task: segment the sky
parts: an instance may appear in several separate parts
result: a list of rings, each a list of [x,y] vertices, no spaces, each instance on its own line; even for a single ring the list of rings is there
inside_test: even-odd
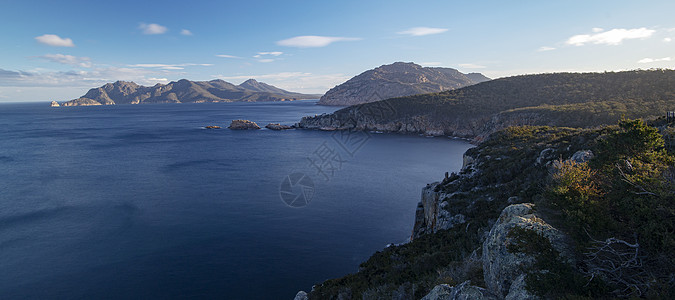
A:
[[[219,79],[238,84],[250,78],[296,92],[322,93],[366,70],[399,61],[412,62],[425,66],[456,68],[462,72],[480,72],[491,78],[547,72],[596,72],[659,68],[675,69],[675,1],[449,1],[351,1],[169,1],[63,1],[0,0],[0,102],[70,100],[85,94],[88,89],[119,80],[132,81],[144,85],[166,83],[184,78],[197,81]]]

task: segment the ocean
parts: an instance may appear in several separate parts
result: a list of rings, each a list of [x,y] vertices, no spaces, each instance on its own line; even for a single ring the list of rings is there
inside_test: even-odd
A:
[[[52,108],[46,103],[0,103],[0,294],[2,299],[55,298],[83,299],[166,298],[292,299],[298,290],[310,290],[313,284],[358,271],[359,264],[389,243],[401,243],[409,240],[422,187],[461,167],[462,153],[472,146],[460,140],[389,134],[294,130],[280,131],[266,130],[234,131],[226,128],[233,119],[248,119],[262,126],[271,122],[292,125],[303,116],[332,112],[338,108],[317,105],[312,100],[295,102],[132,105]],[[223,129],[204,129],[208,125],[219,125]]]

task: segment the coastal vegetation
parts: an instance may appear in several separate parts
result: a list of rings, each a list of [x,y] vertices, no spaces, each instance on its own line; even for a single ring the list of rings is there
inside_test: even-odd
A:
[[[482,140],[491,133],[510,126],[524,125],[553,126],[588,128],[617,123],[622,116],[630,118],[656,118],[675,108],[675,70],[653,69],[618,72],[590,73],[557,73],[515,76],[497,79],[449,91],[389,99],[382,101],[357,105],[339,110],[332,114],[305,118],[298,125],[307,128],[336,127],[334,128],[373,130],[393,132],[459,136]]]
[[[309,295],[309,299],[420,299],[440,284],[455,286],[468,280],[489,299],[505,297],[494,286],[501,286],[488,266],[501,258],[495,258],[488,240],[497,234],[496,226],[506,224],[508,208],[523,202],[533,209],[530,226],[514,225],[501,241],[509,252],[518,257],[531,257],[523,263],[519,263],[526,293],[535,297],[577,299],[628,297],[642,297],[668,299],[675,297],[675,255],[672,250],[675,246],[675,153],[665,145],[663,137],[673,133],[673,124],[666,124],[662,118],[648,124],[643,121],[623,118],[615,125],[589,129],[537,126],[510,127],[490,135],[483,143],[467,151],[462,171],[430,186],[438,199],[435,207],[452,215],[462,214],[462,223],[426,231],[407,244],[388,247],[374,255],[361,265],[358,272],[316,285]],[[514,294],[515,284],[508,291],[510,296]]]

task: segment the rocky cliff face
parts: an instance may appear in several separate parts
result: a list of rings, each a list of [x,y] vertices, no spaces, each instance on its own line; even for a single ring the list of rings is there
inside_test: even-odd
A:
[[[568,239],[551,221],[552,216],[532,203],[542,203],[541,186],[560,159],[583,163],[593,157],[593,153],[587,149],[591,148],[600,135],[600,131],[563,128],[537,127],[517,127],[499,131],[464,154],[462,170],[448,175],[442,180],[423,187],[417,208],[411,242],[404,245],[386,248],[361,265],[359,273],[318,285],[308,295],[308,299],[321,299],[341,296],[345,299],[467,299],[538,299],[527,288],[528,273],[542,274],[537,253],[516,249],[525,238],[518,236],[524,232],[540,239],[536,244],[551,244],[551,252],[559,253],[560,263],[566,266],[574,265]]]
[[[166,84],[157,84],[151,87],[141,86],[133,82],[118,81],[113,83],[108,83],[98,88],[91,89],[82,97],[66,102],[60,105],[67,106],[108,105],[154,103],[191,103],[244,101],[248,102],[263,101],[288,101],[304,99],[316,99],[319,95],[311,95],[289,92],[251,79],[237,86],[222,80],[202,81],[191,81],[184,79]]]
[[[469,116],[459,119],[442,121],[423,115],[411,116],[399,116],[394,108],[389,107],[387,103],[380,102],[380,108],[375,110],[371,107],[353,106],[342,109],[330,114],[303,117],[295,127],[308,129],[351,130],[357,130],[376,131],[405,134],[421,134],[429,136],[451,136],[471,139],[477,143],[483,140],[492,133],[511,126],[538,125],[553,125],[540,114],[530,112],[524,113],[513,112],[496,114],[492,116]],[[382,118],[382,114],[390,114],[388,118]]]
[[[337,86],[330,90],[320,99],[319,104],[326,105],[352,105],[373,102],[385,99],[412,95],[438,92],[455,89],[489,80],[490,79],[478,73],[464,74],[452,68],[428,68],[412,63],[397,62],[389,65],[384,65],[374,69],[366,71],[342,84]]]

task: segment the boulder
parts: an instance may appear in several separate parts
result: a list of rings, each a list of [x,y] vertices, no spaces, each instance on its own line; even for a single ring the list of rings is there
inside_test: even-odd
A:
[[[475,299],[479,300],[483,299],[488,300],[497,300],[497,298],[485,289],[470,285],[470,281],[468,280],[456,286],[451,286],[447,284],[441,284],[434,287],[427,295],[422,298],[422,300],[466,300]]]
[[[260,127],[254,122],[247,120],[233,120],[228,128],[238,130],[256,129],[260,129]]]
[[[536,232],[550,241],[552,246],[556,250],[564,257],[570,260],[573,256],[572,251],[566,242],[564,234],[535,215],[533,210],[534,204],[528,203],[512,204],[505,208],[492,228],[483,244],[483,252],[482,256],[484,279],[488,290],[500,297],[509,297],[509,299],[520,299],[535,298],[524,289],[525,270],[533,265],[537,259],[533,256],[523,253],[512,253],[508,251],[507,247],[515,241],[509,235],[512,229],[518,227]]]
[[[58,107],[60,106],[58,102],[56,101],[52,101],[50,105],[52,107]]]
[[[294,127],[286,125],[282,125],[278,123],[269,123],[264,127],[273,130],[284,130],[291,129]]]
[[[306,300],[308,299],[308,295],[307,293],[303,291],[299,291],[294,298],[294,300]]]
[[[209,126],[205,126],[206,129],[218,129],[222,128],[220,126],[210,125]]]

